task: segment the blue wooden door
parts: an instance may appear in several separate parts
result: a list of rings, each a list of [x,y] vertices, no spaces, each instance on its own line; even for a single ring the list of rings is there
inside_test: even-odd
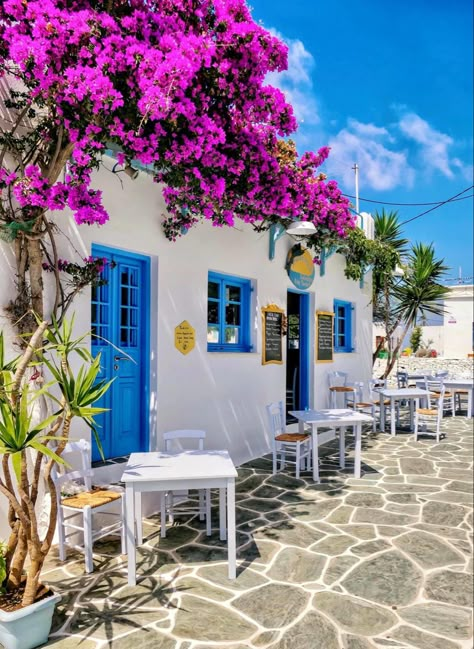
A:
[[[92,288],[91,305],[92,353],[101,353],[101,378],[114,379],[112,386],[99,404],[109,410],[97,417],[98,433],[105,458],[116,457],[139,451],[146,450],[148,438],[148,369],[149,355],[148,351],[149,329],[149,258],[100,246],[93,246],[92,251],[93,256],[104,258],[107,262],[102,274],[105,284]],[[93,460],[101,460],[99,451],[94,441],[93,448]]]

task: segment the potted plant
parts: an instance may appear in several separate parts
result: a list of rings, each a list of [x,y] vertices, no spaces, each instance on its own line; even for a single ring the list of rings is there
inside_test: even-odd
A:
[[[44,643],[48,637],[55,605],[60,597],[41,584],[41,570],[52,545],[57,519],[57,495],[51,472],[55,463],[63,463],[61,455],[67,443],[73,417],[80,417],[94,430],[94,415],[105,410],[94,405],[106,392],[111,382],[97,380],[100,369],[100,356],[93,358],[85,345],[86,335],[76,339],[72,338],[73,320],[60,325],[41,322],[30,338],[21,356],[12,361],[5,360],[3,337],[0,333],[0,454],[2,458],[2,471],[0,475],[0,493],[8,500],[8,521],[11,529],[9,538],[5,545],[0,564],[0,575],[2,590],[0,597],[0,643],[7,649],[31,649]],[[49,518],[45,531],[41,536],[37,513],[41,506],[42,480],[51,497]],[[35,421],[34,408],[40,398],[54,404],[54,413],[39,422]],[[78,371],[73,372],[71,358],[77,354],[81,361]],[[50,377],[46,383],[42,376],[43,368]]]

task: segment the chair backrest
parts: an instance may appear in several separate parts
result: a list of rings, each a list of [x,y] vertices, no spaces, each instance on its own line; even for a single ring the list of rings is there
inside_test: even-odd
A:
[[[400,389],[408,387],[408,372],[404,371],[397,371],[396,375],[397,381],[397,385],[398,389]]]
[[[351,392],[346,393],[346,403],[349,404],[355,401],[355,403],[364,401],[365,397],[365,386],[363,381],[357,381],[353,382],[346,382],[346,387],[351,387],[355,390],[352,394]]]
[[[266,406],[269,422],[271,432],[274,437],[285,432],[285,422],[283,402],[281,401],[279,402],[273,402]]]
[[[346,372],[338,371],[328,372],[328,379],[329,387],[333,387],[346,386],[348,377],[348,375]]]
[[[371,401],[379,400],[379,393],[381,389],[386,389],[387,385],[387,379],[370,379],[368,382],[368,387],[369,397]]]
[[[52,476],[57,488],[59,499],[62,485],[67,482],[82,482],[89,491],[92,487],[92,480],[93,472],[91,466],[91,443],[83,438],[75,442],[69,442],[60,456],[69,464],[68,456],[80,454],[81,465],[81,469],[73,469],[55,464],[52,471]]]
[[[445,393],[445,387],[442,380],[443,379],[431,380],[427,377],[425,380],[425,388],[428,392],[428,407],[431,408],[433,401],[437,403],[437,407],[443,412],[443,404]]]
[[[187,429],[180,429],[163,433],[164,447],[165,452],[171,451],[173,445],[177,445],[182,449],[184,448],[182,444],[183,441],[197,440],[198,450],[204,450],[204,440],[206,436],[206,432],[201,430]]]

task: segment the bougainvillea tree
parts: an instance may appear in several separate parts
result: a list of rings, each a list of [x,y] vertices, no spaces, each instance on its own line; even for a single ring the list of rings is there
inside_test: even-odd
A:
[[[137,162],[148,166],[161,186],[169,212],[162,220],[166,236],[172,240],[203,218],[218,226],[232,225],[239,218],[260,230],[278,221],[312,220],[318,230],[309,243],[317,251],[343,237],[354,224],[345,199],[334,181],[328,181],[318,169],[329,153],[327,148],[299,157],[292,142],[285,139],[297,128],[293,111],[281,91],[264,83],[267,73],[287,68],[287,47],[253,20],[245,0],[4,0],[0,6],[0,70],[5,106],[0,125],[0,236],[14,243],[17,265],[18,293],[8,308],[23,332],[33,328],[26,314],[32,311],[43,317],[43,273],[50,272],[57,284],[53,310],[61,315],[76,291],[97,279],[102,260],[74,261],[75,275],[69,275],[70,291],[66,293],[61,277],[73,266],[58,257],[56,241],[62,218],[49,216],[68,208],[78,224],[104,224],[109,218],[92,177],[106,149],[112,148],[124,170]]]

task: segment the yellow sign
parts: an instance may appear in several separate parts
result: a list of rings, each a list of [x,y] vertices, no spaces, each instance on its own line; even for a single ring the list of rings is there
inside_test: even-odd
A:
[[[195,345],[195,329],[185,320],[175,327],[175,346],[178,351],[185,355],[194,349]]]

